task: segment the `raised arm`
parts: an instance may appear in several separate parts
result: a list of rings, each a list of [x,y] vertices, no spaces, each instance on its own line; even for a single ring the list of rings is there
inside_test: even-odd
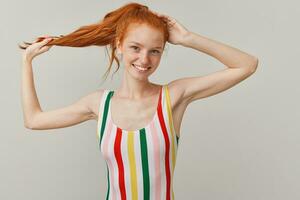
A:
[[[48,111],[43,111],[39,103],[35,88],[33,75],[32,64],[33,54],[29,54],[29,52],[33,52],[28,48],[26,53],[25,51],[22,56],[22,72],[21,91],[22,103],[24,122],[24,127],[35,130],[40,130],[60,128],[71,126],[97,117],[97,113],[95,113],[95,109],[91,109],[94,107],[95,101],[101,95],[102,89],[87,95],[81,98],[72,104],[68,106],[54,110]],[[33,44],[34,46],[29,48],[39,49],[43,51],[47,51],[50,47],[43,48],[47,41],[44,41],[39,43]],[[37,50],[34,51],[38,52]]]
[[[181,91],[183,99],[187,99],[189,103],[199,99],[211,96],[226,90],[230,88],[249,77],[256,71],[258,64],[258,59],[255,57],[240,50],[230,46],[194,33],[190,32],[189,34],[183,42],[182,45],[188,47],[198,50],[207,54],[215,58],[227,67],[227,68],[205,75],[181,78],[173,81],[170,85],[176,87],[178,91]]]
[[[175,19],[165,15],[160,15],[165,17],[168,22],[169,32],[169,42],[173,44],[177,44],[194,49],[207,54],[215,58],[227,67],[226,68],[216,72],[214,72],[204,76],[200,76],[188,77],[175,80],[168,84],[170,88],[175,88],[180,97],[180,101],[190,103],[190,102],[216,94],[228,89],[237,84],[251,75],[256,71],[258,64],[258,58],[257,58],[238,49],[222,43],[197,34],[189,31]],[[187,68],[190,66],[185,66],[183,67]]]

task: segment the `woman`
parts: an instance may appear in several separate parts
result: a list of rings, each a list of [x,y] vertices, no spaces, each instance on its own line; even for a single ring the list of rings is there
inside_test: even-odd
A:
[[[44,38],[40,37],[33,43],[25,43],[23,55],[22,94],[22,100],[25,126],[30,129],[40,130],[67,127],[92,119],[98,120],[97,134],[99,142],[99,147],[106,161],[108,188],[106,199],[174,199],[173,178],[181,123],[184,112],[191,102],[219,93],[231,87],[245,79],[254,73],[258,64],[257,58],[232,47],[199,35],[188,30],[173,18],[149,10],[147,6],[135,3],[129,3],[105,15],[104,19],[98,23],[82,27],[66,36]],[[110,71],[112,63],[115,59],[119,67],[119,60],[121,60],[125,69],[120,87],[116,90],[101,89],[83,97],[73,104],[56,110],[43,112],[38,101],[34,86],[31,61],[36,56],[49,50],[53,45],[79,47],[94,45],[103,46],[110,45],[111,49],[110,64],[106,74]],[[214,57],[229,68],[203,76],[198,76],[174,80],[167,84],[161,85],[149,82],[148,78],[158,67],[166,42],[195,49]]]

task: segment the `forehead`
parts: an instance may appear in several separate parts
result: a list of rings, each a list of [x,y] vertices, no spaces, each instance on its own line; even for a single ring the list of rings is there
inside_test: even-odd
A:
[[[128,28],[128,30],[126,34],[126,38],[124,40],[125,43],[129,43],[133,42],[138,43],[142,45],[153,47],[151,46],[159,46],[163,45],[164,39],[162,31],[156,29],[148,25],[144,24],[131,24]]]

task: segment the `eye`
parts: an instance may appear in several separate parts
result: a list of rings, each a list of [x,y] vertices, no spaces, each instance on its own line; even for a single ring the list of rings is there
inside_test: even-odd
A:
[[[161,51],[155,50],[151,51],[157,54],[161,53],[159,52]]]
[[[136,50],[140,47],[135,46],[131,46],[131,49],[132,47],[135,51]]]

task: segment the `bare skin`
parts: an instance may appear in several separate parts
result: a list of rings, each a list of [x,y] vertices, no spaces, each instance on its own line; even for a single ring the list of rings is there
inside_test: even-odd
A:
[[[132,28],[124,40],[122,44],[117,40],[117,51],[123,54],[124,72],[120,87],[115,92],[111,101],[111,112],[114,123],[126,130],[136,130],[141,128],[148,124],[156,111],[157,101],[158,96],[161,85],[151,83],[148,78],[156,70],[159,65],[164,45],[162,38],[162,33],[151,27],[143,24]],[[185,46],[205,53],[215,58],[225,65],[225,69],[202,76],[187,77],[174,80],[167,84],[169,90],[175,132],[180,138],[180,128],[183,116],[187,107],[191,102],[217,94],[230,88],[253,74],[256,70],[259,60],[255,57],[237,49],[189,31],[174,19],[170,17],[166,16],[169,20],[169,32],[170,36],[168,42],[172,44]],[[33,58],[38,55],[49,50],[51,46],[44,46],[48,41],[43,41],[31,45],[23,52],[22,56],[23,60],[22,71],[22,102],[25,127],[32,129],[40,130],[67,127],[89,120],[98,120],[98,113],[100,101],[103,93],[102,88],[96,91],[83,97],[69,106],[50,111],[43,111],[40,106],[36,94],[33,80],[32,67],[31,63]],[[151,67],[148,71],[140,73],[132,64],[145,68]],[[133,44],[132,41],[138,42],[140,44]]]
[[[155,94],[149,95],[149,97],[142,100],[135,101],[122,98],[118,97],[114,95],[111,101],[111,111],[113,122],[123,129],[128,130],[136,130],[145,127],[152,119],[156,111],[156,109],[159,92],[161,85],[158,85]],[[188,105],[188,101],[181,101],[179,92],[177,92],[174,84],[170,83],[168,86],[171,104],[172,113],[175,132],[178,137],[180,137],[180,129],[183,116],[186,109]],[[95,116],[92,118],[98,122],[98,113],[100,104],[99,100],[103,94],[103,90],[98,91],[93,102],[91,102],[91,108]],[[122,113],[126,113],[126,115],[122,115]],[[99,113],[100,116],[103,113]],[[127,111],[130,110],[130,112]],[[140,111],[143,110],[143,112]]]

